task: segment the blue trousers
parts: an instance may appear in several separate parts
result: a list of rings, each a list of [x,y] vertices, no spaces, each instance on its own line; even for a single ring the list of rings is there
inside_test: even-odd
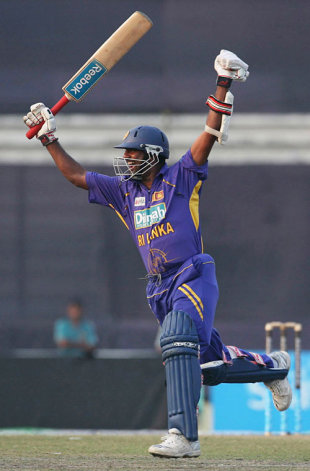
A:
[[[216,360],[225,360],[229,361],[231,359],[229,351],[222,341],[219,333],[213,326],[215,314],[219,293],[216,277],[215,263],[212,257],[207,254],[200,254],[194,256],[185,262],[179,269],[168,276],[163,276],[161,283],[150,281],[147,286],[147,296],[148,302],[152,310],[161,324],[168,313],[173,310],[178,311],[184,311],[191,316],[196,326],[198,334],[200,346],[200,362],[201,364]],[[266,355],[262,355],[262,357],[268,367],[273,367],[272,360]],[[255,357],[249,352],[242,348],[241,352],[251,360],[255,360]]]

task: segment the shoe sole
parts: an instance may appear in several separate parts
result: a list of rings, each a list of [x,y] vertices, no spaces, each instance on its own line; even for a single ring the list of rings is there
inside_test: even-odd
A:
[[[173,455],[174,456],[170,455],[159,454],[154,452],[150,452],[151,455],[157,458],[165,458],[169,459],[174,458],[176,459],[181,458],[192,458],[199,457],[200,455],[200,453],[187,454]]]
[[[287,410],[290,406],[292,401],[292,390],[290,384],[288,383],[289,384],[289,388],[290,390],[288,395],[289,399],[288,401],[288,405],[285,406],[285,408],[279,408],[274,399],[273,398],[273,402],[275,406],[278,411],[283,412]]]

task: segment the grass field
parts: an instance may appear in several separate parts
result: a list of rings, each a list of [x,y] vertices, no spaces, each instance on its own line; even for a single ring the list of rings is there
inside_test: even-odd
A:
[[[147,450],[150,445],[158,442],[160,436],[150,435],[94,435],[88,436],[70,435],[60,436],[16,435],[10,436],[0,435],[0,469],[8,471],[19,471],[23,470],[40,471],[121,471],[198,470],[217,470],[260,471],[279,470],[283,471],[296,470],[310,470],[310,436],[274,436],[270,437],[258,436],[213,436],[201,437],[202,454],[200,458],[184,459],[171,459],[155,458],[149,455]]]

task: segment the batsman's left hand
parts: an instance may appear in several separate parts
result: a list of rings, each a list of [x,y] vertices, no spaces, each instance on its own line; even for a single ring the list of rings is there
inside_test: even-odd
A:
[[[218,76],[222,77],[226,77],[232,80],[243,82],[245,82],[249,75],[248,68],[249,66],[237,56],[237,55],[230,51],[222,49],[218,55],[215,60],[214,66]]]

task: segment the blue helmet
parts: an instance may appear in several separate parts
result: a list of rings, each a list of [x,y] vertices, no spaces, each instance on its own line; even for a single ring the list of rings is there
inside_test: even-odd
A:
[[[137,126],[137,127],[130,129],[125,135],[121,144],[114,146],[114,148],[133,149],[140,150],[144,150],[147,145],[160,146],[163,150],[159,153],[159,157],[169,158],[169,144],[168,139],[164,132],[157,128],[152,126]]]
[[[124,157],[115,157],[113,165],[116,175],[128,179],[132,178],[138,180],[142,179],[144,174],[151,168],[158,164],[160,157],[167,159],[169,158],[169,143],[166,135],[158,128],[150,126],[139,126],[129,130],[125,135],[121,144],[114,146],[114,148],[139,150],[144,152],[144,157],[139,159],[135,159],[136,165],[136,169],[132,170],[128,162],[132,159]]]

